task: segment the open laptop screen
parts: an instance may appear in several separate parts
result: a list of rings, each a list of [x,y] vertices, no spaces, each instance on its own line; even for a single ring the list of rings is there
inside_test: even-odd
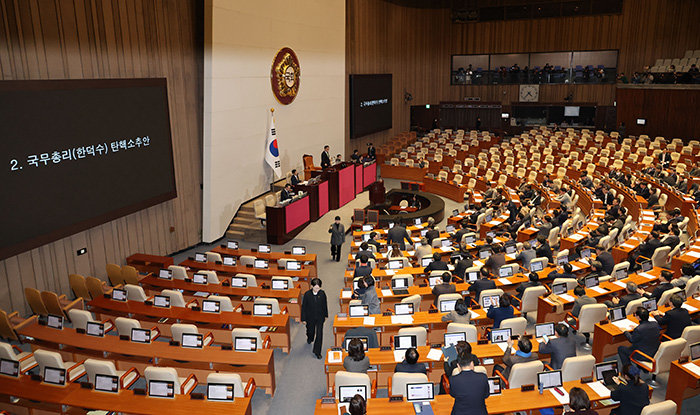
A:
[[[103,337],[104,335],[104,324],[100,322],[87,322],[86,327],[86,334],[93,336],[99,337]]]
[[[220,311],[220,302],[217,300],[210,300],[206,299],[208,300],[202,300],[202,312],[219,313]]]
[[[511,277],[513,274],[513,269],[511,266],[507,265],[506,266],[502,266],[499,270],[499,276],[502,277]]]
[[[642,307],[643,307],[649,311],[649,312],[657,310],[657,303],[655,298],[651,298],[647,300],[642,302]]]
[[[253,307],[253,315],[258,316],[271,316],[272,314],[272,305],[270,304],[254,304]]]
[[[566,293],[567,291],[567,284],[565,283],[558,283],[552,285],[552,292],[557,295],[561,295]]]
[[[492,254],[492,251],[489,249],[483,249],[479,251],[479,258],[481,259],[485,259],[489,258]]]
[[[306,247],[304,246],[293,246],[291,251],[293,255],[305,255],[306,253]]]
[[[479,275],[478,271],[472,271],[467,274],[467,280],[470,281],[475,281],[478,279],[478,275]]]
[[[273,279],[271,282],[271,289],[276,290],[288,290],[289,288],[288,283],[289,285],[289,280]]]
[[[364,336],[361,336],[357,337],[349,337],[345,339],[344,346],[345,350],[348,351],[350,342],[354,339],[359,339],[363,345],[363,348],[366,352],[369,348],[368,343],[368,337]]]
[[[542,271],[543,267],[543,261],[532,261],[530,264],[530,271],[533,272],[537,272]]]
[[[259,252],[262,253],[270,253],[271,251],[271,246],[268,244],[259,244],[258,249]]]
[[[391,280],[392,288],[408,288],[408,278],[394,278]]]
[[[265,259],[255,259],[254,262],[254,268],[259,269],[267,269],[268,267],[268,261]]]
[[[131,338],[130,336],[131,341],[139,343],[150,343],[151,333],[150,329],[132,328],[131,333]]]
[[[610,311],[610,318],[611,322],[612,322],[624,319],[626,316],[624,307],[617,307],[615,308],[611,308]]]
[[[700,342],[689,345],[691,361],[692,360],[700,359]]]
[[[428,382],[424,383],[410,383],[406,385],[407,390],[406,395],[406,400],[410,402],[419,401],[429,401],[434,399],[434,388],[432,383]]]
[[[287,261],[285,265],[287,270],[294,270],[296,271],[301,270],[302,266],[302,263],[299,261]]]
[[[159,278],[168,280],[172,280],[172,270],[166,269],[161,269],[159,272]]]
[[[349,305],[349,316],[352,317],[361,317],[368,316],[369,314],[368,305],[364,304],[357,304],[353,305]]]
[[[421,261],[421,266],[423,267],[427,267],[433,260],[432,256],[427,258],[422,258]]]
[[[18,361],[4,359],[0,359],[0,374],[13,377],[18,377],[20,370],[20,362]]]
[[[493,306],[494,307],[499,307],[500,305],[500,297],[497,295],[493,295],[491,296],[483,296],[482,299],[482,308],[486,309]]]
[[[615,374],[619,373],[618,370],[618,364],[616,360],[612,361],[608,361],[596,364],[595,369],[596,380],[603,380],[604,378],[603,373],[611,370],[615,372]]]
[[[48,314],[47,319],[47,326],[56,329],[62,329],[63,327],[63,317],[61,316],[56,315]]]
[[[511,336],[511,331],[510,327],[505,329],[495,329],[491,331],[491,342],[494,343],[507,342],[508,338],[509,340]]]
[[[203,338],[202,334],[196,333],[182,333],[182,339],[181,343],[182,347],[191,348],[202,348],[203,344]]]
[[[47,367],[44,368],[44,372],[43,381],[47,383],[58,385],[65,385],[66,377],[66,369],[62,368]]]
[[[257,350],[257,338],[253,337],[236,337],[234,344],[234,351],[246,351],[248,352]]]
[[[223,256],[223,265],[230,266],[236,266],[236,258],[232,256]]]
[[[208,280],[208,276],[206,274],[200,273],[195,273],[193,276],[193,282],[199,284],[207,284]]]
[[[451,311],[455,309],[456,302],[457,300],[455,299],[451,299],[453,300],[444,300],[440,301],[440,312],[447,312]]]
[[[241,277],[232,277],[231,280],[231,287],[244,288],[248,287],[247,286],[247,278]]]
[[[498,377],[490,377],[489,379],[488,377],[489,389],[489,394],[492,395],[499,395],[501,392],[501,387],[500,378]]]
[[[168,296],[158,295],[154,295],[153,305],[157,307],[168,308],[170,307],[170,297]]]
[[[403,260],[389,260],[388,264],[388,268],[392,270],[398,269],[402,269],[404,266]]]
[[[239,249],[239,245],[238,241],[227,241],[227,248],[230,249],[235,250]]]
[[[564,264],[569,262],[568,256],[566,255],[562,255],[557,258],[557,264],[558,266],[562,266]]]
[[[195,261],[198,262],[207,262],[207,259],[205,254],[203,253],[195,253]]]
[[[127,294],[126,290],[114,288],[112,291],[111,295],[111,299],[113,300],[120,301],[127,301]]]
[[[598,276],[587,276],[589,277],[585,277],[585,287],[587,288],[591,288],[595,287],[599,285],[599,280]]]

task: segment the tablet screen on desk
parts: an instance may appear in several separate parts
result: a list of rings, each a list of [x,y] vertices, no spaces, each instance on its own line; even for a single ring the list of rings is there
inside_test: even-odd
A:
[[[610,309],[610,318],[611,322],[612,322],[624,319],[626,317],[625,313],[625,309],[622,307],[618,307]]]
[[[257,350],[257,338],[253,337],[235,337],[234,348],[237,351],[244,351],[249,352],[253,351],[253,352]]]
[[[170,297],[161,295],[155,295],[154,298],[153,304],[155,307],[168,308],[170,307]]]
[[[651,298],[647,300],[642,302],[642,307],[643,307],[649,311],[649,312],[657,310],[657,303],[655,298]]]
[[[555,371],[539,372],[537,375],[538,380],[538,384],[541,384],[543,389],[558,387],[562,387],[562,374],[561,370],[553,370]]]
[[[182,347],[191,348],[202,348],[203,344],[203,338],[202,334],[196,333],[182,333],[181,343]]]
[[[20,365],[19,361],[16,361],[4,359],[0,359],[0,374],[13,377],[19,377]]]
[[[441,283],[442,281],[442,277],[440,276],[430,276],[428,280],[430,288],[431,287],[433,287]]]
[[[205,299],[207,300],[202,300],[202,312],[219,313],[220,311],[220,302],[217,300],[213,300]]]
[[[589,277],[585,277],[585,287],[587,288],[591,288],[595,287],[599,285],[599,281],[598,276],[587,276]]]
[[[246,288],[247,286],[247,278],[241,277],[232,277],[231,280],[231,287]]]
[[[474,244],[476,240],[476,237],[473,235],[469,234],[465,236],[464,241],[467,244]]]
[[[353,397],[357,394],[361,395],[366,401],[367,395],[367,390],[366,385],[350,385],[348,386],[339,386],[339,396],[338,398],[340,402],[348,402]]]
[[[195,273],[193,276],[193,282],[199,284],[207,284],[208,281],[207,276],[206,274],[199,273]]]
[[[394,338],[394,346],[395,350],[405,350],[411,348],[415,348],[417,344],[417,335],[395,335]]]
[[[121,302],[127,301],[127,293],[125,290],[121,289],[114,288],[112,291],[111,295],[111,299],[114,300],[119,301],[123,301]]]
[[[517,250],[517,246],[514,244],[509,244],[505,245],[505,253],[508,254],[514,254]]]
[[[104,324],[100,322],[87,322],[86,327],[86,334],[93,336],[99,337],[103,337],[104,335]]]
[[[610,371],[614,371],[615,375],[619,374],[618,373],[618,365],[616,360],[595,364],[595,370],[596,380],[600,381],[604,380],[604,372]]]
[[[223,265],[230,266],[236,266],[236,258],[232,256],[223,256]]]
[[[287,261],[286,264],[286,270],[295,270],[293,271],[301,270],[301,262],[297,261]]]
[[[292,249],[292,254],[295,255],[305,255],[306,253],[306,247],[302,246],[293,246]]]
[[[418,401],[429,401],[434,399],[434,389],[433,384],[429,382],[423,383],[410,383],[406,385],[407,391],[406,395],[407,401],[411,402]]]
[[[235,250],[239,249],[239,245],[238,241],[227,241],[227,248],[230,249]]]
[[[422,258],[421,261],[421,266],[423,267],[427,267],[433,260],[433,258],[432,257],[428,257],[426,258]]]
[[[203,262],[201,263],[207,262],[207,259],[205,254],[203,253],[195,253],[195,261],[198,262]]]
[[[352,317],[362,317],[367,316],[369,315],[368,306],[369,305],[363,304],[356,304],[354,305],[350,305],[349,308],[349,316]]]
[[[253,315],[258,316],[271,316],[272,314],[272,305],[270,304],[254,304],[253,307]]]
[[[453,333],[445,333],[444,336],[444,347],[446,348],[457,344],[457,342],[462,341],[466,341],[466,333],[464,332],[455,332]]]
[[[568,255],[562,255],[558,257],[557,258],[557,264],[558,266],[562,266],[564,264],[569,262]]]
[[[364,350],[366,351],[369,349],[368,342],[368,337],[364,336],[359,336],[361,337],[349,337],[345,339],[345,341],[344,346],[346,351],[348,351],[350,342],[354,339],[358,339],[362,342]]]
[[[552,285],[552,292],[557,295],[561,295],[566,293],[567,291],[567,283],[558,283]]]
[[[499,307],[500,305],[500,296],[498,295],[494,295],[490,296],[483,296],[482,299],[482,308],[487,309],[490,307]]]
[[[618,269],[615,273],[615,278],[618,280],[626,278],[628,274],[628,270],[624,268],[620,269]]]
[[[103,392],[117,393],[119,390],[119,381],[117,376],[108,375],[100,374],[95,374],[95,390]]]
[[[455,231],[455,226],[453,225],[447,225],[445,231],[448,233],[454,233]]]
[[[700,359],[700,342],[696,343],[689,345],[691,361],[692,360]]]
[[[546,335],[546,336],[550,337],[554,336],[554,323],[543,323],[541,324],[536,324],[535,329],[535,336],[536,338],[540,338]]]
[[[391,280],[392,288],[408,288],[408,278],[394,278]]]
[[[47,320],[47,326],[56,329],[62,329],[63,327],[63,318],[64,317],[55,315],[49,314],[48,313]]]
[[[174,398],[174,382],[170,381],[150,380],[148,384],[148,395],[152,397]]]
[[[258,247],[258,251],[261,253],[270,253],[271,251],[271,246],[268,244],[260,244]]]
[[[481,259],[485,259],[489,258],[492,254],[492,251],[489,249],[484,249],[479,251],[479,258]]]
[[[452,246],[452,241],[451,241],[447,239],[443,239],[441,242],[441,247],[446,248],[448,248]]]
[[[234,384],[211,383],[207,383],[207,400],[218,401],[234,401]]]
[[[449,312],[455,309],[455,307],[457,299],[452,299],[450,300],[444,300],[440,301],[440,311],[443,312]]]
[[[414,312],[413,303],[398,303],[394,305],[395,311],[395,315],[409,315],[414,314]]]
[[[653,265],[651,261],[649,260],[650,261],[645,261],[640,264],[641,268],[641,272],[646,272],[650,271],[653,267]]]
[[[371,231],[373,230],[373,226],[370,224],[364,224],[362,227],[362,231],[366,232]]]
[[[498,377],[490,377],[489,379],[488,377],[489,390],[489,394],[492,395],[497,395],[501,394],[501,389],[500,378]]]
[[[131,341],[139,343],[150,343],[151,334],[150,330],[146,329],[136,328],[132,328],[131,333]]]
[[[65,378],[66,370],[62,368],[46,367],[45,366],[44,371],[43,381],[47,383],[57,385],[61,385],[61,386],[65,385]]]
[[[478,275],[479,275],[478,271],[472,271],[468,273],[467,274],[467,280],[471,282],[471,281],[475,281],[478,279]]]
[[[159,272],[159,278],[167,280],[172,280],[172,270],[166,269],[161,269]]]
[[[287,290],[290,288],[288,287],[289,281],[287,280],[277,279],[273,279],[271,282],[271,288],[274,290]]]
[[[259,269],[267,269],[268,267],[268,261],[264,259],[255,259],[254,264],[254,268]]]
[[[592,257],[591,256],[591,249],[589,248],[584,248],[586,249],[582,249],[580,253],[580,257],[583,259]]]
[[[414,220],[414,224],[417,226],[423,225],[422,224],[422,220],[421,218],[417,218]]]
[[[389,260],[388,264],[388,268],[392,270],[398,269],[402,269],[403,267],[403,260]]]
[[[508,338],[509,340],[511,336],[511,331],[510,327],[505,329],[495,329],[491,331],[491,341],[492,343],[496,343],[507,342]]]
[[[506,265],[499,268],[499,276],[502,277],[511,277],[513,274],[513,269],[510,265]]]
[[[542,271],[543,267],[543,261],[532,261],[530,264],[530,271],[533,272],[537,272]]]

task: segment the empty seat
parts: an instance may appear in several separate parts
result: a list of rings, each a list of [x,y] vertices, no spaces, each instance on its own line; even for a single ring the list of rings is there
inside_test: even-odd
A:
[[[144,374],[147,386],[153,380],[174,382],[174,394],[181,394],[185,395],[190,393],[197,384],[196,378],[192,375],[186,378],[184,377],[179,377],[176,369],[168,367],[156,367],[150,366],[145,368]]]
[[[64,362],[60,354],[56,352],[41,349],[34,351],[34,357],[39,366],[40,375],[43,376],[45,367],[59,368],[66,369],[66,383],[74,381],[85,374],[85,367],[81,364],[68,361],[69,362]]]
[[[119,389],[128,389],[140,376],[138,372],[135,368],[132,368],[127,371],[118,371],[112,361],[92,359],[86,359],[84,363],[85,370],[86,370],[89,383],[95,384],[95,379],[96,375],[116,376],[119,380]]]

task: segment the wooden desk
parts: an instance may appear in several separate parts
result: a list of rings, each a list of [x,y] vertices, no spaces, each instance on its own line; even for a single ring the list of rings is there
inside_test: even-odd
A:
[[[290,316],[298,320],[300,319],[301,290],[299,285],[288,290],[279,290],[265,289],[259,286],[255,287],[240,288],[221,285],[223,284],[198,284],[181,280],[167,280],[159,278],[153,274],[149,274],[138,281],[144,287],[149,295],[157,293],[164,289],[171,289],[182,290],[188,301],[195,292],[203,292],[231,297],[234,308],[240,304],[252,304],[252,299],[246,302],[242,300],[242,297],[261,297],[274,298],[278,299],[281,308],[287,307]]]
[[[58,351],[64,356],[64,360],[77,362],[87,358],[108,359],[114,362],[118,370],[126,370],[135,366],[142,375],[146,366],[176,367],[181,377],[193,372],[203,382],[207,375],[215,371],[234,372],[240,375],[245,380],[253,376],[257,387],[262,387],[273,396],[275,389],[275,377],[273,349],[258,349],[255,353],[223,350],[218,346],[210,345],[199,349],[170,346],[168,342],[156,341],[146,344],[122,340],[116,335],[107,334],[103,338],[77,333],[74,329],[66,328],[59,330],[39,325],[33,316],[34,322],[23,326],[18,332],[32,343],[33,349],[49,347]]]
[[[380,175],[384,178],[391,178],[414,181],[422,182],[424,178],[428,171],[427,168],[412,167],[402,166],[395,166],[387,164],[382,164],[380,168],[381,170]]]
[[[464,195],[467,189],[467,186],[459,185],[452,183],[424,177],[423,180],[425,187],[425,191],[439,195],[460,203],[464,202]]]
[[[681,414],[682,403],[684,399],[700,394],[700,376],[692,372],[676,361],[671,363],[671,365],[668,380],[667,390],[665,399],[674,401],[677,405],[677,413]],[[693,361],[696,365],[700,365],[700,361],[698,360]]]
[[[14,414],[19,408],[35,408],[43,411],[64,414],[85,413],[85,408],[118,412],[141,415],[161,415],[167,405],[167,414],[190,415],[194,414],[251,415],[250,397],[240,398],[235,398],[234,402],[221,402],[202,400],[193,400],[187,395],[176,395],[173,399],[153,398],[143,395],[137,395],[131,390],[122,390],[118,393],[105,393],[82,388],[79,384],[73,383],[63,387],[50,385],[31,380],[29,376],[22,375],[18,379],[0,376],[0,393],[3,399],[0,403],[0,409],[6,409]],[[11,402],[9,397],[19,398],[18,402]]]
[[[237,250],[229,249],[224,244],[211,250],[222,255],[233,256],[239,258],[243,255],[254,256],[261,259],[266,259],[271,262],[275,262],[280,259],[285,258],[295,259],[304,263],[303,269],[309,269],[309,277],[317,277],[317,255],[315,254],[294,255],[286,252],[278,252],[262,253],[256,250],[240,249]]]
[[[298,184],[294,186],[294,192],[303,191],[308,193],[309,197],[309,202],[310,220],[315,222],[329,210],[328,183],[327,179],[321,178],[319,182],[308,183],[304,184]]]
[[[541,396],[536,389],[529,392],[523,392],[519,389],[504,389],[500,395],[492,396],[486,399],[488,414],[495,414],[512,413],[518,411],[529,411],[547,408],[561,408],[562,404],[554,397],[553,392],[545,391]],[[397,402],[390,402],[388,398],[370,398],[367,403],[368,414],[409,414],[414,413],[413,404],[405,401]],[[436,395],[435,400],[430,403],[435,414],[450,414],[455,400],[449,395]],[[605,399],[596,394],[589,386],[578,381],[564,382],[564,388],[568,391],[573,387],[581,387],[588,395],[592,403]],[[322,404],[321,400],[317,400],[314,415],[338,415],[337,404]]]
[[[312,279],[310,269],[303,267],[298,271],[291,271],[279,268],[276,263],[271,263],[268,269],[262,269],[250,268],[241,265],[231,266],[217,264],[209,262],[204,263],[188,259],[178,265],[187,267],[194,271],[203,270],[214,270],[218,275],[225,276],[234,276],[239,273],[246,274],[251,274],[256,276],[256,280],[264,280],[261,282],[270,282],[273,276],[285,276],[299,279],[302,291],[308,290],[309,286],[309,281]]]
[[[126,258],[127,264],[134,267],[138,270],[146,273],[153,272],[157,272],[162,269],[174,264],[173,257],[152,255],[140,253],[136,253]]]
[[[167,337],[171,337],[170,324],[184,322],[195,324],[203,331],[212,331],[215,343],[232,344],[231,328],[240,327],[276,327],[277,331],[261,333],[270,336],[273,347],[278,347],[287,353],[290,346],[290,326],[288,314],[279,314],[267,317],[248,315],[244,315],[240,312],[232,312],[210,313],[198,311],[183,307],[159,308],[135,301],[121,302],[101,297],[89,301],[88,305],[95,313],[97,318],[122,316],[155,323],[161,333]]]
[[[266,220],[267,242],[271,244],[283,244],[291,240],[307,226],[310,220],[310,197],[306,195],[298,199],[292,201],[285,205],[266,206]]]
[[[416,207],[408,206],[404,208],[405,207],[396,206],[394,205],[389,208],[390,211],[405,212],[409,212],[409,213],[417,211],[419,209]]]

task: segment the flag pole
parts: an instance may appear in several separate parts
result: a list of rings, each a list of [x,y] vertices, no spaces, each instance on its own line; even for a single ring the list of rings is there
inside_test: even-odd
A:
[[[274,189],[275,175],[275,170],[273,169],[272,179],[271,179],[272,181],[270,185],[270,189],[274,196],[275,191]],[[270,109],[271,115],[271,119],[273,118],[274,114],[274,109],[272,106]]]

